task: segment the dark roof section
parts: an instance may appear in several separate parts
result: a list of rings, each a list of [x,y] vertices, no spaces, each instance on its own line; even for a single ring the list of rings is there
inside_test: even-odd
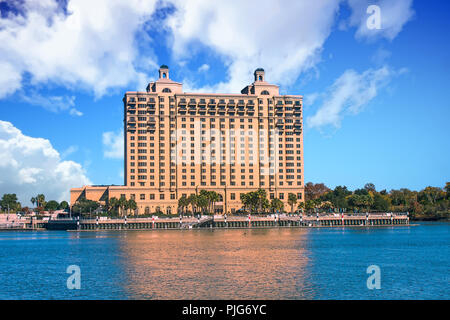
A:
[[[262,68],[257,68],[255,71],[255,72],[260,71],[264,72],[264,69]]]
[[[167,65],[164,64],[160,66],[160,69],[169,69]]]

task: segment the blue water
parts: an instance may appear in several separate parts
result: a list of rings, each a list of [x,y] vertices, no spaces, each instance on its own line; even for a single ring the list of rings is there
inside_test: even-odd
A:
[[[450,299],[449,269],[450,263],[449,246],[450,242],[449,223],[421,223],[414,227],[292,229],[188,230],[109,232],[0,232],[0,299]],[[69,265],[78,265],[81,271],[81,289],[68,290],[66,283],[69,274],[65,272]],[[365,271],[369,265],[377,265],[380,269],[380,289],[369,290],[366,283],[369,276]]]

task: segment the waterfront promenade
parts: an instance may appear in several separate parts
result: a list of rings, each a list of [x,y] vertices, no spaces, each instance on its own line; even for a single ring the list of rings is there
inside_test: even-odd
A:
[[[82,219],[78,221],[77,230],[84,231],[107,230],[149,230],[172,229],[226,228],[260,228],[283,227],[332,227],[385,226],[392,225],[396,226],[409,225],[409,217],[405,214],[393,214],[386,213],[382,214],[354,215],[331,215],[309,216],[296,215],[238,216],[211,216],[172,218],[159,218],[155,217],[145,218],[101,219]],[[39,228],[45,228],[45,223],[36,220],[35,226]]]
[[[343,214],[325,215],[288,215],[284,214],[239,216],[226,216],[218,215],[214,216],[206,215],[198,217],[187,216],[179,217],[156,217],[140,218],[126,217],[118,219],[103,218],[79,219],[66,220],[72,222],[76,220],[77,226],[75,230],[84,231],[107,230],[145,230],[178,229],[221,228],[262,228],[285,227],[353,227],[400,226],[409,225],[409,218],[407,214],[376,213],[376,214],[342,215]],[[26,218],[17,218],[11,221],[8,217],[9,224],[5,223],[0,223],[0,228],[4,230],[18,229],[19,230],[34,230],[47,229],[48,220],[41,220]]]

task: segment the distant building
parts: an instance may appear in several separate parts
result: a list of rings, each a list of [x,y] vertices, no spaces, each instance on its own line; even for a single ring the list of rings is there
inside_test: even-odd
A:
[[[169,68],[163,64],[159,70],[159,79],[148,84],[146,92],[126,92],[124,97],[125,159],[124,186],[89,186],[71,189],[71,204],[82,198],[98,201],[105,203],[112,197],[120,198],[123,194],[127,199],[133,198],[138,204],[138,213],[152,213],[156,211],[172,214],[177,212],[178,198],[206,190],[213,190],[219,193],[221,200],[215,205],[218,213],[232,213],[242,207],[239,195],[260,188],[266,190],[269,199],[280,198],[288,209],[288,193],[295,193],[301,202],[304,198],[303,146],[302,119],[302,95],[279,95],[279,86],[265,82],[265,71],[259,67],[254,73],[254,82],[241,90],[241,94],[185,93],[182,89],[182,84],[169,79]]]

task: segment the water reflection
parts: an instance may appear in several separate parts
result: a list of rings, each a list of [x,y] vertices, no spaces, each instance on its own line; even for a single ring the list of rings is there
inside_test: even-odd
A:
[[[306,244],[307,230],[293,229],[241,229],[239,230],[203,230],[136,232],[122,233],[120,247],[122,251],[123,263],[127,265],[124,288],[132,299],[314,299],[314,291],[307,273],[308,255]]]

